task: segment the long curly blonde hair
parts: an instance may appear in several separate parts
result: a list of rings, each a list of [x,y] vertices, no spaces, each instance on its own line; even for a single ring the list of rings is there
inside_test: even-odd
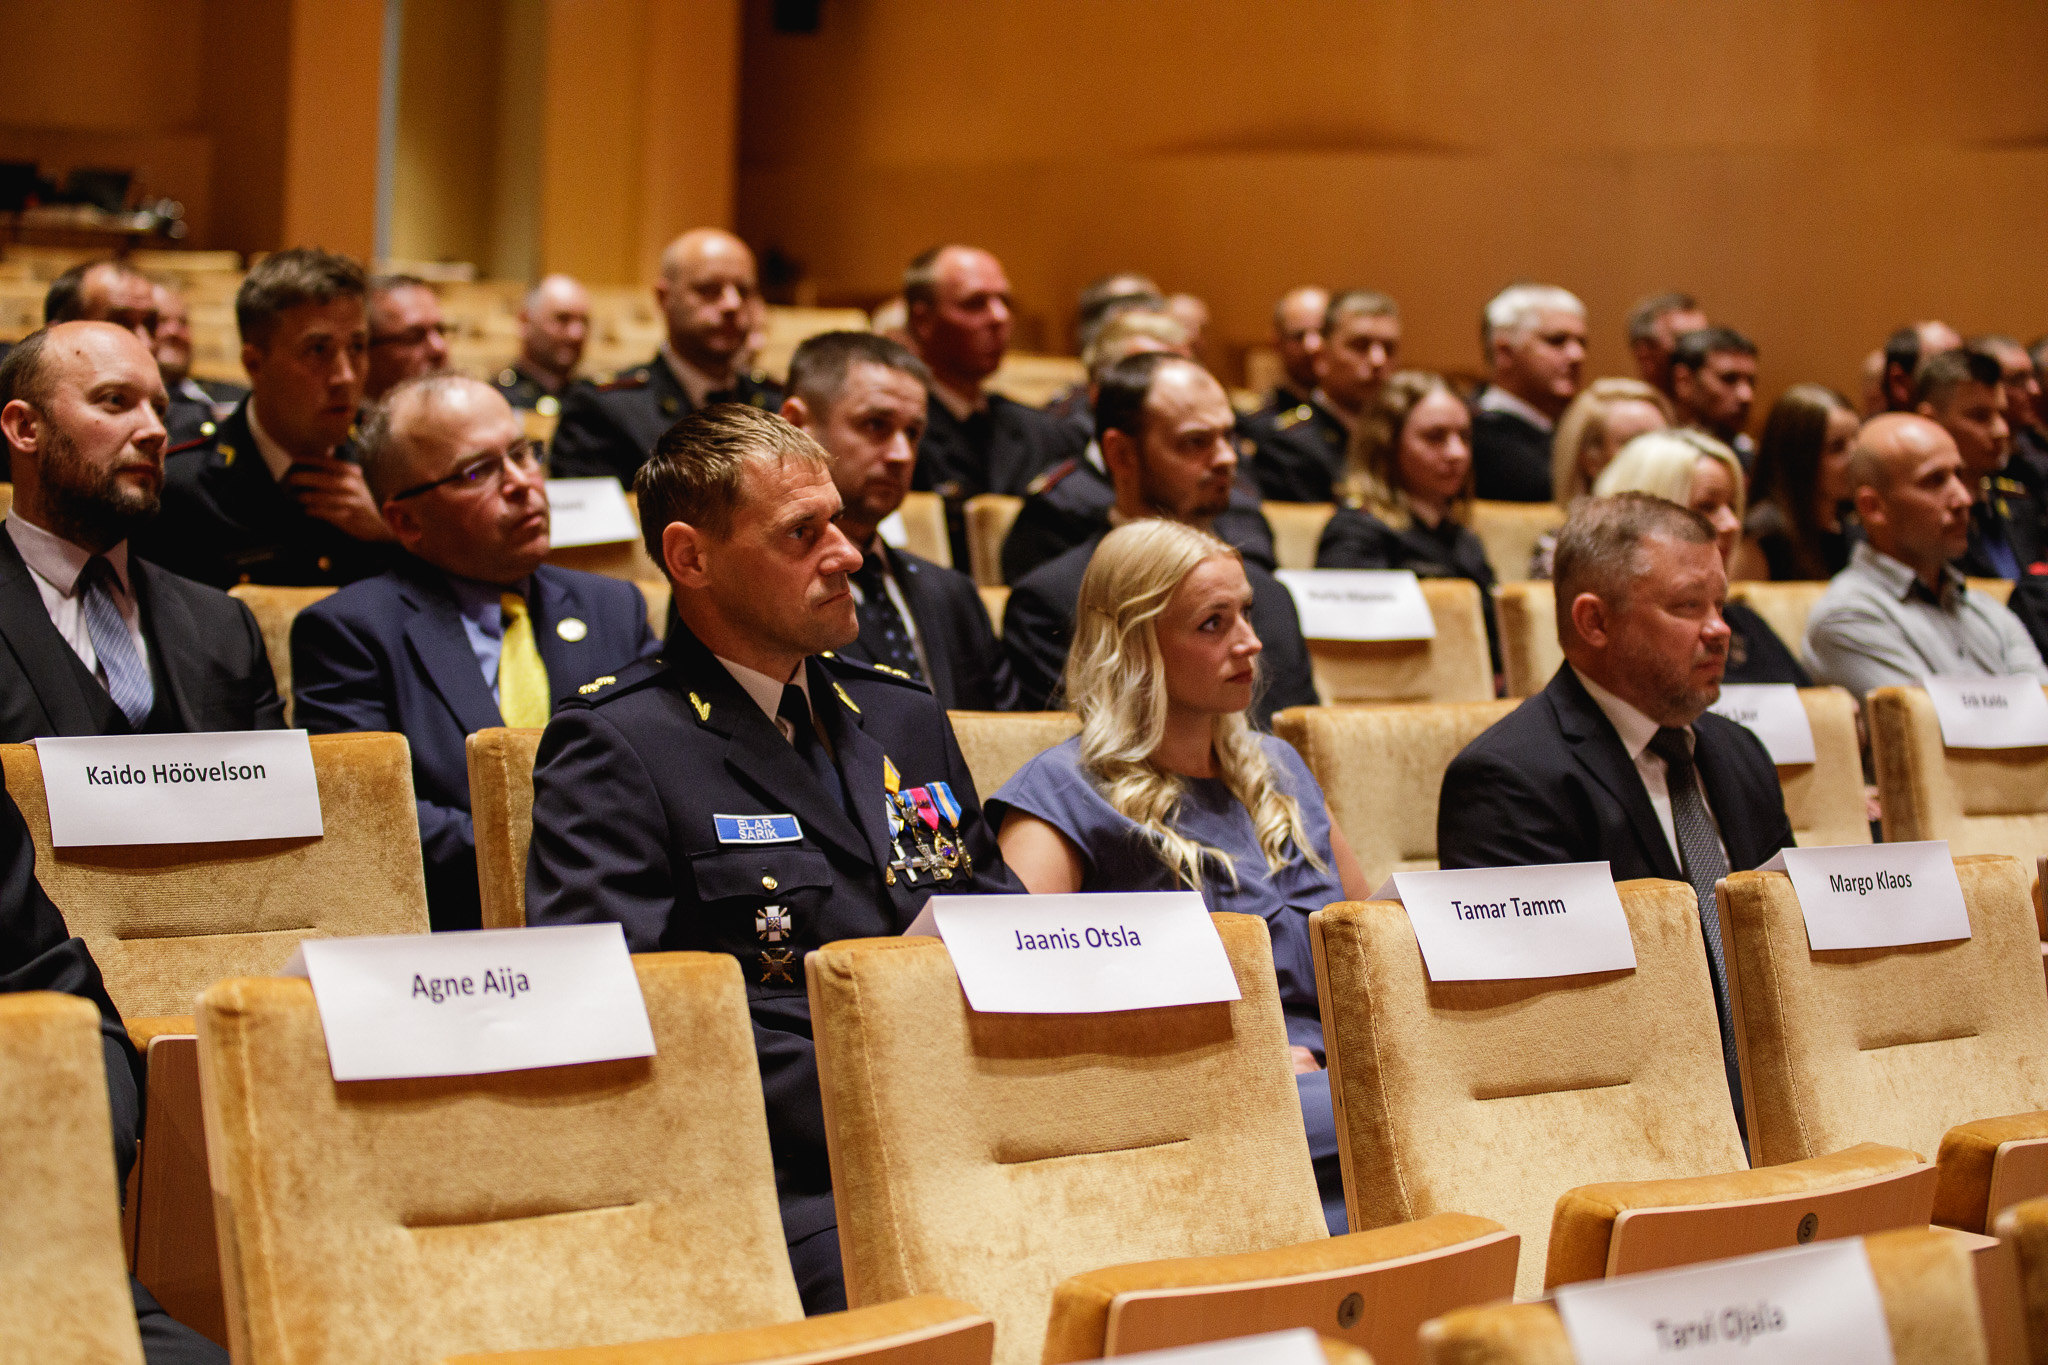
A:
[[[1068,704],[1081,718],[1080,750],[1083,767],[1110,806],[1140,827],[1154,842],[1162,861],[1190,888],[1202,887],[1205,861],[1219,862],[1235,886],[1238,872],[1229,854],[1186,837],[1173,827],[1186,780],[1155,765],[1151,758],[1165,737],[1169,697],[1156,622],[1176,590],[1194,568],[1213,557],[1241,558],[1235,549],[1211,534],[1177,522],[1149,519],[1128,524],[1106,535],[1091,559],[1082,583],[1063,687]],[[1298,803],[1281,788],[1257,733],[1241,712],[1215,718],[1213,736],[1218,776],[1249,813],[1269,871],[1277,872],[1298,853],[1319,869],[1325,866],[1311,847]]]

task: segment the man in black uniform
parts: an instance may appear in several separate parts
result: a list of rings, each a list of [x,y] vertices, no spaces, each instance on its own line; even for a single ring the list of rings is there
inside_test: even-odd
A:
[[[148,278],[127,264],[110,259],[85,262],[71,268],[54,280],[45,295],[45,325],[70,321],[107,321],[134,333],[147,345],[152,344],[159,321],[153,285]]]
[[[575,278],[560,273],[547,275],[527,295],[520,310],[521,350],[518,357],[495,376],[494,385],[515,409],[534,410],[548,416],[559,415],[561,399],[582,356],[589,332],[590,304],[588,292]]]
[[[1354,290],[1337,295],[1327,307],[1312,365],[1317,383],[1309,398],[1287,409],[1247,418],[1240,424],[1254,448],[1249,462],[1262,495],[1275,501],[1330,502],[1345,475],[1351,434],[1391,370],[1400,350],[1401,328],[1397,307],[1389,297],[1374,291]]]
[[[1544,284],[1515,284],[1488,302],[1482,316],[1482,340],[1490,370],[1489,383],[1472,405],[1475,496],[1482,499],[1547,502],[1554,498],[1551,436],[1556,422],[1579,390],[1586,348],[1586,318],[1583,304],[1565,289]]]
[[[1238,458],[1232,409],[1221,385],[1195,362],[1179,356],[1144,352],[1110,366],[1098,380],[1095,411],[1099,443],[1115,493],[1093,536],[1022,577],[1014,586],[1005,611],[1003,637],[1025,710],[1055,704],[1070,645],[1082,577],[1098,543],[1112,526],[1147,517],[1168,517],[1207,529],[1229,508]],[[1267,571],[1248,561],[1244,568],[1253,592],[1251,620],[1265,648],[1261,660],[1267,683],[1254,707],[1255,720],[1264,727],[1275,709],[1317,703],[1307,650],[1291,596]]]
[[[862,557],[834,522],[841,509],[825,452],[777,416],[727,404],[688,417],[665,433],[635,483],[646,541],[672,581],[678,621],[662,658],[629,665],[586,684],[549,722],[537,756],[527,894],[529,925],[619,921],[632,951],[705,950],[735,955],[746,975],[786,1238],[807,1312],[829,1311],[845,1303],[804,972],[805,953],[835,939],[903,933],[931,894],[1020,890],[1004,866],[942,706],[921,684],[831,655],[860,631],[849,578]]]
[[[354,261],[315,247],[273,253],[251,269],[238,290],[235,310],[252,392],[210,436],[167,448],[161,515],[135,535],[134,550],[175,573],[223,588],[242,582],[278,585],[340,585],[384,571],[393,559],[392,538],[347,442],[363,393],[368,341],[363,271]]]
[[[1254,417],[1269,419],[1309,401],[1317,384],[1314,360],[1322,340],[1322,328],[1330,303],[1329,291],[1314,285],[1292,288],[1276,302],[1273,315],[1274,348],[1284,375]]]
[[[1022,496],[1036,475],[1082,452],[1086,436],[1052,414],[1019,404],[982,387],[1000,366],[1009,341],[1012,320],[1010,286],[1000,262],[986,250],[950,244],[929,250],[912,260],[903,280],[913,347],[932,374],[926,435],[921,444],[912,487],[938,492],[946,501],[954,561],[963,565],[969,558],[962,505],[968,497],[991,492]]]
[[[551,472],[558,477],[612,476],[629,485],[664,431],[685,414],[716,403],[737,402],[772,411],[781,405],[780,389],[737,368],[763,313],[755,260],[749,248],[731,233],[709,228],[685,232],[665,248],[654,294],[667,322],[667,337],[656,357],[600,383],[585,380],[572,385],[561,400],[561,420],[550,445]]]
[[[153,290],[158,318],[153,351],[170,401],[164,419],[169,435],[169,444],[174,446],[209,435],[249,392],[243,385],[215,380],[198,379],[190,375],[193,347],[188,306],[179,292],[158,283]]]
[[[926,684],[948,710],[1008,710],[1015,704],[1015,684],[977,587],[966,575],[883,543],[877,526],[899,507],[907,492],[925,422],[927,370],[903,345],[871,333],[841,331],[808,338],[792,356],[782,416],[817,441],[832,458],[832,478],[843,502],[839,528],[863,554],[862,567],[852,572],[861,636],[840,653]]]

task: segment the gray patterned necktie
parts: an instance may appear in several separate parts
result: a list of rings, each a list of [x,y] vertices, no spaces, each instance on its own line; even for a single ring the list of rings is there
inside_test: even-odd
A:
[[[1730,1018],[1725,960],[1715,887],[1730,869],[1713,824],[1698,777],[1686,729],[1663,726],[1647,747],[1666,762],[1666,782],[1685,876],[1695,890],[1712,975],[1725,1064],[1733,1087],[1738,1081],[1737,1055]],[[1734,1091],[1738,1115],[1742,1112],[1739,1088]]]
[[[113,591],[117,581],[112,564],[103,556],[93,556],[80,573],[81,606],[90,639],[110,695],[131,725],[140,731],[154,706],[154,691],[149,669],[117,606]]]

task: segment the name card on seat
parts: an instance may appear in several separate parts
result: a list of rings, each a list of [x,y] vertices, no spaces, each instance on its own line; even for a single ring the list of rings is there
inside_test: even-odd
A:
[[[2048,746],[2048,699],[2039,680],[2031,676],[1978,677],[1928,676],[1924,685],[1936,712],[1945,747],[1987,749]]]
[[[933,896],[906,934],[938,936],[945,943],[970,1005],[978,1012],[1036,1014],[1101,1013],[1240,999],[1231,963],[1198,891],[1043,895]]]
[[[1311,570],[1279,570],[1275,575],[1294,598],[1304,639],[1340,641],[1390,641],[1434,639],[1435,623],[1415,573],[1405,570]]]
[[[1678,1358],[1702,1363],[1742,1361],[1747,1365],[1890,1365],[1894,1358],[1882,1302],[1861,1240],[1841,1239],[1681,1268],[1563,1286],[1555,1290],[1555,1304],[1580,1365],[1636,1365],[1640,1362]]]
[[[324,831],[308,734],[303,730],[53,738],[36,739],[55,847],[205,843],[321,836]]]
[[[1524,979],[1632,969],[1637,966],[1628,925],[1613,883],[1610,864],[1604,861],[1524,867],[1398,872],[1370,898],[1397,901],[1406,907],[1431,981]]]
[[[1745,726],[1758,737],[1775,765],[1810,764],[1817,760],[1811,724],[1797,687],[1791,684],[1723,684],[1718,701],[1709,710]]]
[[[550,544],[554,549],[637,540],[642,531],[625,497],[624,489],[618,479],[607,477],[546,479],[545,489],[550,511]]]
[[[335,1081],[348,1081],[485,1074],[655,1055],[647,1012],[619,924],[598,924],[302,941],[281,974],[306,976],[312,983]]]
[[[1758,870],[1787,872],[1798,897],[1812,950],[1861,949],[1969,939],[1973,934],[1947,840],[1875,844],[1784,849]]]

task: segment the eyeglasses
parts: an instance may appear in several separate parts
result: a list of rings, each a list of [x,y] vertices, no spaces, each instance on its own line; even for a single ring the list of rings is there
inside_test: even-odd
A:
[[[424,344],[430,335],[438,336],[445,341],[455,333],[454,325],[443,323],[417,325],[402,331],[371,336],[368,344],[373,348],[399,345],[414,346]]]
[[[507,464],[515,465],[523,472],[535,471],[540,465],[539,445],[531,441],[522,441],[508,451],[481,455],[463,463],[447,476],[414,486],[392,495],[389,501],[404,501],[444,486],[452,486],[462,491],[492,487],[501,482]]]

